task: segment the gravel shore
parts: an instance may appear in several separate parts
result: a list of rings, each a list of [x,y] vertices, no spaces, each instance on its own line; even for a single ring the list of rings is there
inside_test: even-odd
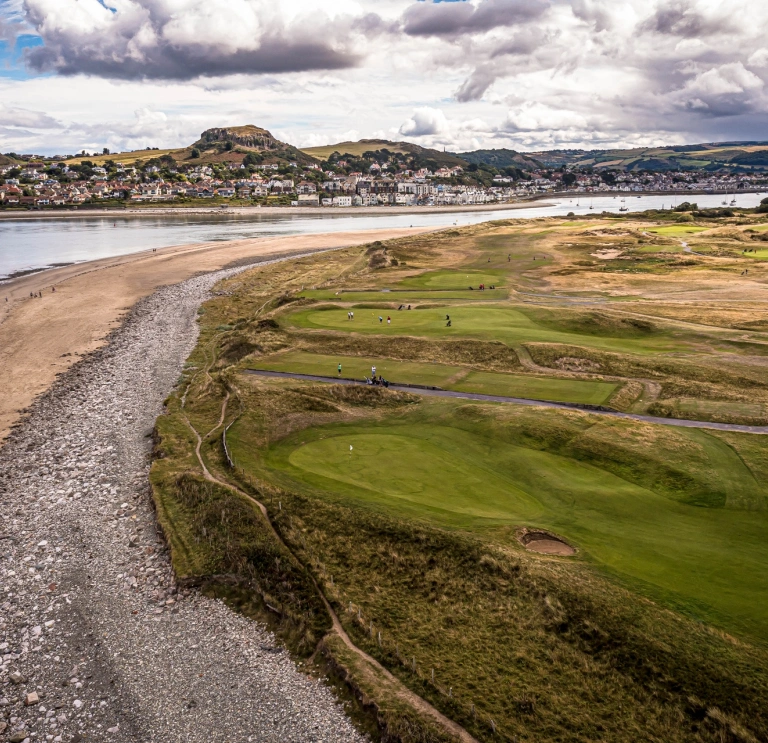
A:
[[[233,272],[229,269],[164,288],[137,304],[107,345],[65,373],[32,407],[0,452],[0,741],[45,741],[228,742],[354,742],[363,741],[326,685],[303,674],[266,629],[196,592],[177,590],[166,550],[156,531],[147,478],[154,422],[197,338],[196,310],[216,281]]]

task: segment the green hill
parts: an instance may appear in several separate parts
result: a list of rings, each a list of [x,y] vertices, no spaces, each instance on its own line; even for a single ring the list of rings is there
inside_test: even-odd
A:
[[[315,162],[315,159],[295,147],[276,138],[267,130],[253,125],[213,128],[203,131],[198,140],[186,147],[174,149],[154,149],[80,157],[67,161],[71,163],[88,160],[98,165],[110,160],[132,164],[136,162],[143,163],[156,158],[169,157],[176,161],[195,165],[219,162],[228,162],[240,164],[248,154],[253,154],[262,162],[293,161],[303,165]]]
[[[470,163],[480,164],[484,163],[499,169],[509,167],[514,167],[524,170],[531,170],[541,168],[541,163],[537,160],[530,156],[510,149],[502,148],[504,149],[487,149],[461,153],[457,153],[457,156]]]
[[[454,154],[424,147],[408,142],[395,142],[379,139],[363,139],[355,142],[349,141],[321,146],[301,149],[303,153],[319,160],[326,160],[335,153],[357,157],[362,157],[364,153],[387,150],[394,153],[407,154],[412,155],[424,160],[430,160],[442,167],[466,166],[467,161]]]
[[[15,160],[5,155],[0,154],[0,167],[13,166],[19,163]]]
[[[747,171],[768,169],[768,142],[744,141],[655,147],[649,148],[594,150],[555,150],[526,153],[547,167],[559,167],[563,165],[579,167],[610,168],[624,170],[664,170],[693,169],[718,170],[722,169]]]

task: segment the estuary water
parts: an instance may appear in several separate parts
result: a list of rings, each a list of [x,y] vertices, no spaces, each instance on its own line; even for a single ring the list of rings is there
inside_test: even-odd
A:
[[[563,216],[570,212],[582,215],[618,210],[623,206],[631,212],[670,207],[685,200],[696,202],[701,207],[719,207],[726,198],[722,195],[661,194],[637,197],[628,194],[624,196],[605,195],[592,198],[585,196],[547,200],[546,205],[510,209],[464,212],[421,212],[417,209],[410,213],[380,214],[334,214],[331,208],[327,214],[302,215],[300,211],[286,209],[285,214],[259,214],[259,209],[247,214],[228,213],[224,210],[203,214],[177,214],[139,217],[121,217],[117,214],[106,216],[0,220],[0,281],[21,272],[40,270],[57,265],[79,262],[178,245],[274,236],[391,228],[466,225],[493,220],[520,219],[549,216]],[[736,197],[737,205],[744,208],[757,206],[764,194],[742,193]]]

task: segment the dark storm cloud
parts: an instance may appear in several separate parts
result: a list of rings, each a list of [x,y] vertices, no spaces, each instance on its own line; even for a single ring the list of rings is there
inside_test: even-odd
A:
[[[448,37],[489,31],[496,28],[507,27],[531,21],[543,15],[550,5],[542,0],[482,0],[475,5],[465,2],[451,2],[443,3],[421,2],[410,6],[403,15],[403,29],[406,34],[412,36],[429,36]]]
[[[684,0],[673,0],[660,5],[649,19],[643,23],[639,29],[643,32],[649,32],[686,38],[698,38],[734,30],[725,14],[721,13],[715,16],[708,16],[695,7],[695,3]]]
[[[337,18],[332,21],[322,13],[305,14],[286,23],[271,4],[257,0],[209,0],[208,4],[189,0],[185,8],[159,0],[124,0],[112,10],[94,0],[25,0],[28,20],[44,40],[44,46],[26,51],[25,58],[30,68],[37,71],[54,71],[64,75],[86,74],[119,79],[189,80],[205,76],[215,77],[236,74],[279,73],[350,68],[358,65],[362,57],[353,49],[360,32],[354,29],[354,18]],[[377,24],[375,14],[357,20],[371,29]]]
[[[480,100],[500,74],[494,69],[486,67],[478,67],[473,72],[461,85],[455,94],[456,100],[460,102],[467,102]]]
[[[204,76],[214,77],[236,74],[277,73],[342,69],[356,66],[360,59],[357,55],[338,51],[319,43],[309,42],[291,42],[277,37],[263,42],[258,49],[229,51],[196,44],[189,44],[182,47],[161,45],[146,51],[142,58],[136,59],[128,54],[118,54],[115,49],[99,45],[77,46],[47,41],[46,46],[26,51],[26,60],[31,68],[38,71],[55,71],[64,75],[88,74],[124,80],[145,79],[189,80]]]

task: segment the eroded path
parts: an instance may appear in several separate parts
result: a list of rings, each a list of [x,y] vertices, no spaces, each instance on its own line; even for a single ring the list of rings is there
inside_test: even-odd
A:
[[[374,687],[383,685],[387,687],[387,691],[425,717],[429,718],[450,735],[463,743],[477,743],[476,739],[457,723],[444,715],[432,705],[407,687],[374,658],[354,644],[317,582],[313,579],[314,585],[332,621],[332,631],[357,658],[362,663],[358,668],[358,672],[366,675],[373,683]],[[186,422],[196,438],[196,457],[206,479],[232,491],[258,508],[272,532],[275,539],[291,552],[271,522],[267,508],[258,500],[225,480],[219,478],[210,472],[201,454],[202,442],[223,426],[230,395],[228,391],[222,403],[219,424],[202,437],[185,415]]]
[[[214,283],[230,272],[217,272],[165,288],[139,303],[105,347],[67,372],[32,407],[26,420],[14,430],[0,453],[0,741],[25,731],[32,741],[199,742],[224,741],[278,743],[315,741],[356,743],[362,740],[327,687],[301,673],[270,633],[215,601],[175,586],[169,558],[157,533],[147,483],[152,428],[162,406],[197,338],[196,311]]]

